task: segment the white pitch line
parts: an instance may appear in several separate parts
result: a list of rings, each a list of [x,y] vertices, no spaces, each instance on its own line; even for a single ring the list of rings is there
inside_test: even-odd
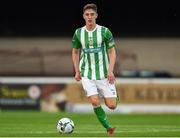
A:
[[[150,136],[152,137],[132,137],[124,136],[122,137],[131,138],[170,138],[168,137],[159,137],[153,136],[155,137]],[[67,137],[69,136],[65,137],[37,137],[40,138],[83,138],[81,137],[75,137],[77,136],[73,137]],[[86,138],[92,138],[93,137],[94,138],[106,138],[104,137],[97,137],[93,136],[91,137],[85,137]],[[1,138],[20,138],[18,137],[0,137]],[[20,137],[23,138],[38,138],[36,137]],[[175,138],[180,138],[178,137],[172,137]],[[109,138],[110,138],[110,137],[109,136]]]

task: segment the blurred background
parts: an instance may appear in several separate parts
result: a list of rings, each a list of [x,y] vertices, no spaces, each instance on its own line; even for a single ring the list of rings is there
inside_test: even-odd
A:
[[[113,34],[116,43],[117,55],[117,60],[114,71],[117,78],[117,90],[120,96],[120,100],[119,107],[116,111],[120,113],[127,112],[180,112],[180,82],[179,78],[180,74],[180,16],[179,1],[175,0],[169,0],[157,1],[153,0],[141,1],[121,1],[95,0],[97,1],[80,0],[72,1],[69,0],[61,2],[52,1],[42,2],[25,1],[23,2],[2,2],[0,18],[0,109],[30,109],[50,111],[91,112],[91,108],[87,101],[80,83],[74,81],[74,72],[71,59],[71,40],[74,33],[75,29],[84,25],[84,21],[82,17],[82,10],[84,5],[88,3],[95,3],[98,7],[98,16],[97,23],[109,28]]]

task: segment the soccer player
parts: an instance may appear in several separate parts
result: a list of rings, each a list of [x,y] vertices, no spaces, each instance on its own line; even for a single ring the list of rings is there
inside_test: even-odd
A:
[[[72,39],[72,59],[75,72],[75,79],[78,81],[82,80],[82,85],[87,96],[93,107],[95,113],[98,119],[102,125],[106,128],[108,135],[112,135],[115,131],[115,127],[112,127],[108,121],[106,114],[101,106],[101,98],[103,98],[106,106],[111,109],[115,109],[117,105],[117,94],[115,86],[115,77],[113,71],[115,63],[116,57],[115,44],[112,33],[107,27],[96,24],[96,20],[98,15],[97,12],[97,6],[91,2],[90,4],[86,4],[83,8],[83,17],[85,21],[85,26],[80,28],[76,29]]]

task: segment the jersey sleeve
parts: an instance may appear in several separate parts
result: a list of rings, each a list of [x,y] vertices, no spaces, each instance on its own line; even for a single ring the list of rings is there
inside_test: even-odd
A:
[[[110,30],[107,28],[105,35],[106,35],[106,44],[108,49],[116,46],[115,45],[115,44],[113,36]]]
[[[77,34],[78,36],[78,30],[76,30],[73,36],[72,41],[72,48],[76,48],[77,49],[81,48],[81,46],[80,39],[79,41]]]

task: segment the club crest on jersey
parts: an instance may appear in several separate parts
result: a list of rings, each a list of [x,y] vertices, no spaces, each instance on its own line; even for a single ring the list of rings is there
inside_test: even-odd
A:
[[[88,40],[89,48],[93,48],[93,41],[92,37],[88,37]]]

